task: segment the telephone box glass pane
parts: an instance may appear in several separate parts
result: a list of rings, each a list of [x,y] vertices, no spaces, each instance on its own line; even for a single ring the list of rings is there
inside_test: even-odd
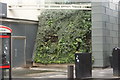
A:
[[[0,53],[0,60],[1,58],[0,62],[1,60],[0,67],[2,67],[0,70],[0,74],[2,74],[2,76],[0,76],[0,77],[4,78],[8,78],[9,74],[9,69],[10,63],[9,59],[10,61],[9,57],[10,59],[10,50],[9,52],[10,48],[10,33],[2,33],[1,35],[0,33],[1,38],[0,36],[0,50],[1,48]]]
[[[0,37],[0,67],[2,65],[2,39]],[[2,69],[0,68],[0,80],[2,79]],[[0,35],[2,35],[1,32]]]

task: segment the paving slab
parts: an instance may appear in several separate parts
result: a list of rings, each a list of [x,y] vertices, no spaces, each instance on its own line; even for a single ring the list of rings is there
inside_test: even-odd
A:
[[[95,68],[97,69],[93,69],[92,72],[92,78],[120,78],[116,76],[113,76],[113,69],[111,68],[107,68],[103,69]]]
[[[37,67],[33,67],[31,68],[15,68],[11,71],[14,71],[12,73],[12,77],[17,79],[18,78],[25,79],[30,78],[33,79],[31,78],[38,79],[51,78],[55,78],[53,79],[58,78],[67,78],[67,68],[43,68]],[[113,69],[111,68],[104,68],[106,69],[98,68],[93,68],[92,73],[92,78],[91,76],[92,80],[103,80],[101,79],[112,80],[110,79],[116,80],[116,79],[120,80],[120,79],[117,78],[120,78],[120,77],[114,76],[113,75]],[[74,73],[74,78],[75,76],[75,75]],[[75,73],[75,69],[74,72]],[[90,78],[88,79],[90,80]]]

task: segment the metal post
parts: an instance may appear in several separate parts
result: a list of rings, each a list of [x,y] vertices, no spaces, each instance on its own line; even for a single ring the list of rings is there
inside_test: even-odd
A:
[[[74,70],[73,65],[68,65],[68,79],[73,79],[74,77]]]
[[[12,58],[11,53],[11,34],[8,35],[10,35],[9,48],[9,60],[10,64],[9,73],[9,80],[12,80],[12,72],[11,74],[12,69],[11,62],[11,56]]]
[[[4,64],[3,57],[3,43],[2,44],[2,67],[3,65]],[[2,80],[4,80],[4,69],[2,68]],[[2,43],[3,41],[3,39],[2,37]],[[3,34],[2,33],[2,35],[3,35]]]

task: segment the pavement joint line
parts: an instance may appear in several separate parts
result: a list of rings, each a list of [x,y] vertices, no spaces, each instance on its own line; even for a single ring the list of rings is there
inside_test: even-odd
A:
[[[62,71],[67,72],[67,70],[59,69],[55,69],[43,68],[29,68],[32,70],[42,70],[55,71],[61,71],[64,72]]]
[[[65,78],[67,77],[67,67],[66,69],[58,68],[51,68],[53,69],[47,68],[28,68],[30,69],[26,68],[28,69],[24,68],[14,68],[16,69],[12,71],[16,71],[14,72],[14,76],[12,77],[21,78],[50,78],[48,77],[53,78],[62,78],[60,77]],[[114,76],[113,75],[113,69],[111,68],[108,68],[104,69],[93,69],[92,72],[92,78],[120,78],[120,77]],[[21,75],[18,74],[15,74],[15,72],[19,72],[18,73],[23,71],[23,73],[26,69],[27,71],[30,70],[36,70],[34,71],[38,70],[42,70],[40,71],[44,70],[51,71],[51,72],[36,73],[28,74],[30,73]],[[75,70],[73,71],[75,72]],[[75,73],[74,74],[75,77]]]

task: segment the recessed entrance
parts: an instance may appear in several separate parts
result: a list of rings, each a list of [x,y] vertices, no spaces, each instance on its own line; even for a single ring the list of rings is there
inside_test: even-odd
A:
[[[15,67],[24,67],[26,64],[26,58],[25,54],[26,48],[26,37],[24,36],[13,36],[12,39],[12,66]]]

